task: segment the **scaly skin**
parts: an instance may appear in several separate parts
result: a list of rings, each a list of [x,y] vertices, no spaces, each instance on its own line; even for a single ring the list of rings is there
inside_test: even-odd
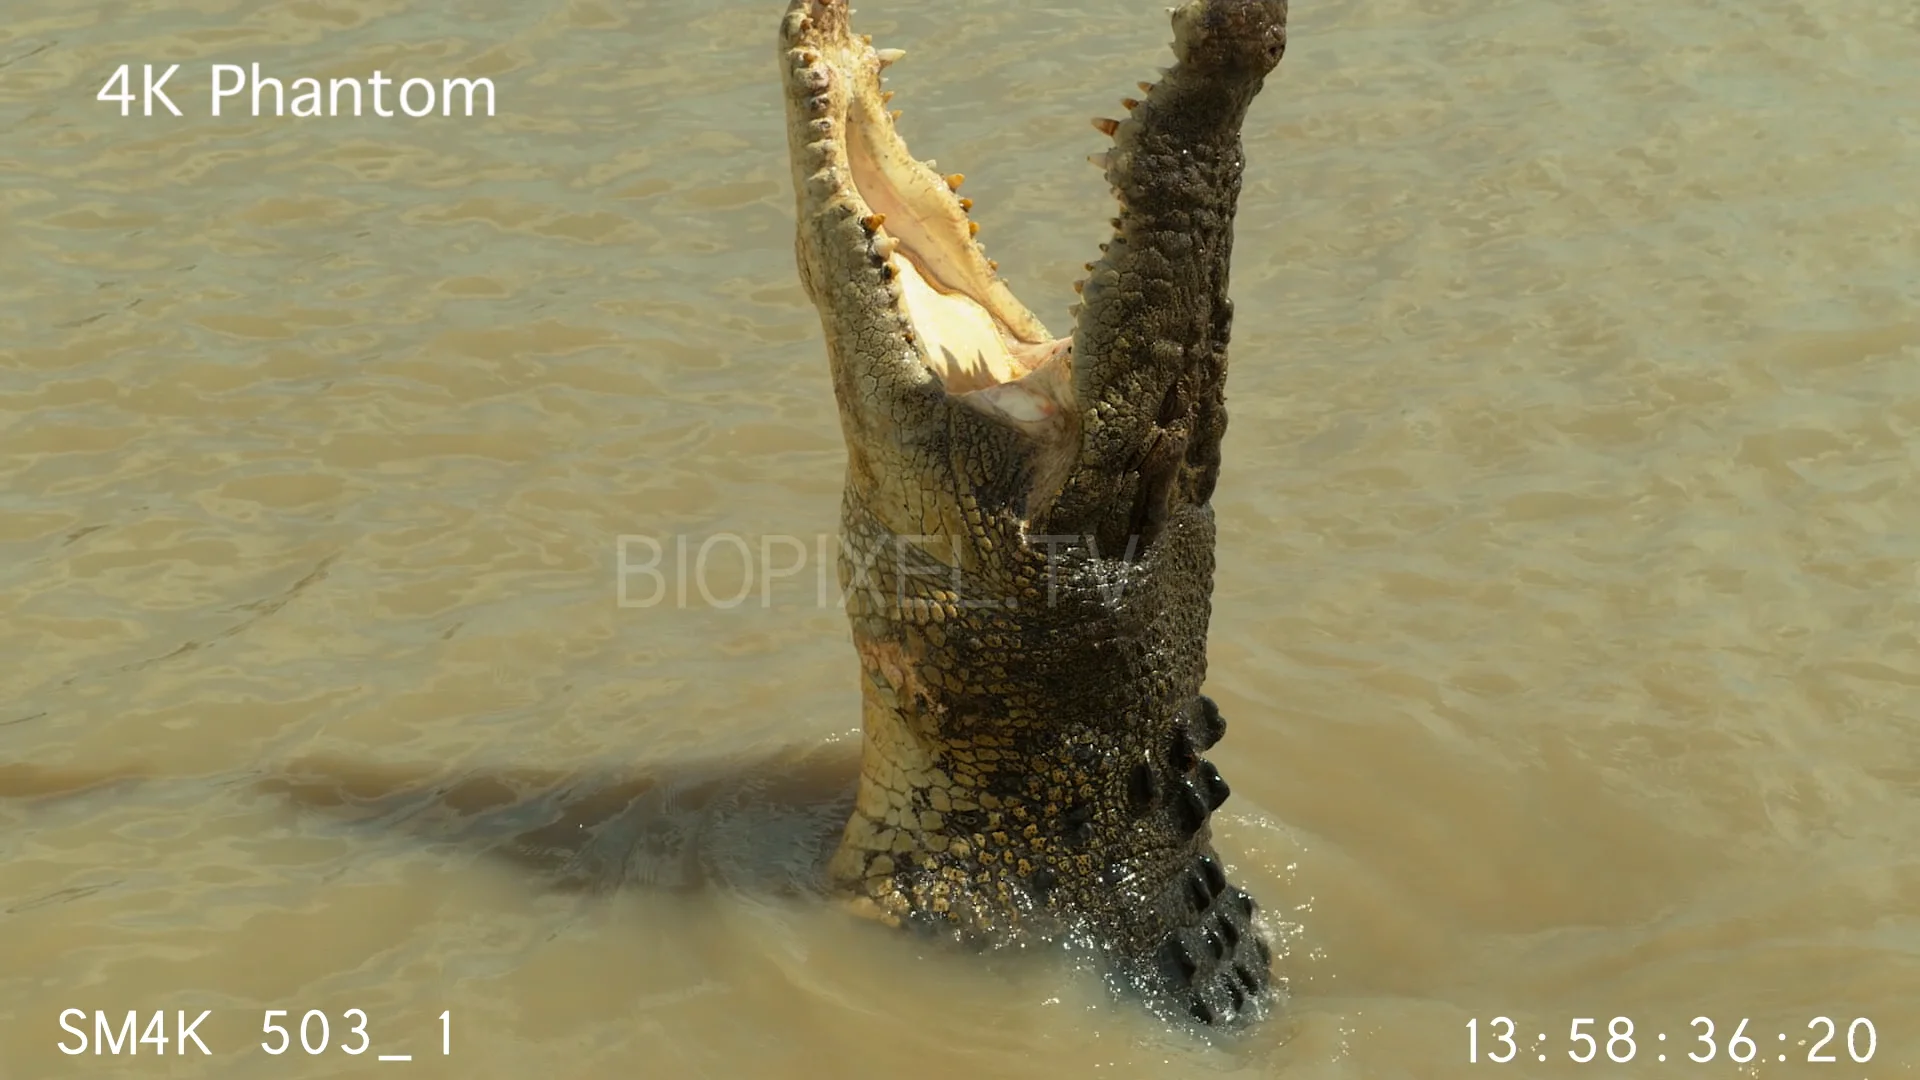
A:
[[[1219,468],[1229,318],[1228,267],[1243,161],[1239,132],[1247,108],[1285,49],[1284,0],[1194,0],[1174,13],[1176,65],[1117,121],[1095,121],[1114,141],[1101,163],[1120,203],[1113,236],[1090,271],[1071,337],[1057,340],[1009,292],[974,243],[957,184],[908,157],[884,107],[879,72],[896,58],[851,32],[844,0],[792,0],[779,36],[798,217],[796,253],[802,283],[820,311],[847,452],[841,573],[863,676],[863,764],[856,806],[829,873],[866,915],[985,942],[1065,938],[1091,943],[1151,1002],[1221,1025],[1263,1015],[1272,994],[1269,953],[1247,894],[1224,881],[1207,818],[1228,794],[1217,770],[1199,756],[1225,729],[1214,704],[1203,695],[1215,533],[1209,500]],[[964,316],[929,315],[959,296]]]

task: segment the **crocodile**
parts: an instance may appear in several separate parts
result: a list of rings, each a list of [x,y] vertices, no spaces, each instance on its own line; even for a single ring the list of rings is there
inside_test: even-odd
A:
[[[1172,11],[1174,65],[1123,104],[1123,118],[1093,121],[1112,144],[1094,156],[1119,203],[1110,238],[1080,284],[1071,333],[1056,338],[1012,292],[982,248],[961,181],[912,156],[897,129],[881,74],[904,54],[854,32],[845,0],[791,0],[779,30],[779,51],[796,207],[798,277],[820,316],[847,457],[838,566],[861,675],[863,748],[855,804],[828,867],[829,884],[861,915],[986,946],[1062,941],[1090,948],[1113,979],[1167,1015],[1241,1028],[1274,1008],[1273,951],[1251,895],[1228,881],[1209,823],[1230,788],[1203,754],[1224,734],[1221,710],[1202,692],[1216,543],[1211,498],[1222,463],[1232,227],[1245,162],[1239,133],[1250,104],[1286,49],[1285,0],[1194,0]]]

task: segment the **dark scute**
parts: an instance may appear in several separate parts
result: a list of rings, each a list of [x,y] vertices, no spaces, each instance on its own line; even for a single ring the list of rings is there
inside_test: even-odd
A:
[[[1256,936],[1255,941],[1256,949],[1261,959],[1263,965],[1270,965],[1272,960],[1272,955],[1271,948],[1265,940]]]
[[[1054,870],[1048,867],[1042,867],[1035,870],[1029,880],[1030,889],[1036,898],[1044,901],[1049,894],[1056,888],[1059,882],[1059,876]]]
[[[1192,998],[1189,1008],[1190,1014],[1202,1024],[1212,1026],[1216,1018],[1213,1010],[1200,996],[1196,995]]]
[[[1236,947],[1240,940],[1240,932],[1230,917],[1223,915],[1218,920],[1217,929],[1220,936],[1225,942],[1229,949]]]
[[[1203,941],[1215,960],[1224,959],[1228,947],[1219,934],[1211,926],[1203,930]]]
[[[1034,775],[1020,770],[1000,770],[989,775],[982,789],[1008,801],[1023,801],[1032,794]]]
[[[1191,725],[1194,742],[1199,750],[1204,751],[1216,745],[1225,734],[1226,723],[1215,702],[1205,695],[1199,695],[1197,700]]]
[[[1184,773],[1192,768],[1197,760],[1197,752],[1190,736],[1184,728],[1176,727],[1173,732],[1168,751],[1168,763],[1177,772]]]
[[[1197,833],[1206,820],[1208,808],[1205,798],[1192,781],[1186,780],[1179,783],[1175,803],[1176,820],[1183,833],[1190,835]]]
[[[1197,861],[1198,868],[1207,886],[1210,896],[1217,896],[1226,889],[1227,884],[1224,872],[1215,858],[1210,855],[1202,855]]]
[[[1132,807],[1136,813],[1143,813],[1153,807],[1159,800],[1161,792],[1161,781],[1146,761],[1135,763],[1128,776],[1128,796]]]
[[[1233,1009],[1237,1012],[1245,1008],[1247,1001],[1247,996],[1245,990],[1233,976],[1229,974],[1222,980],[1228,991]]]
[[[1198,969],[1197,963],[1188,945],[1179,934],[1170,934],[1160,949],[1160,963],[1163,969],[1180,984],[1190,984]]]
[[[1093,827],[1091,823],[1093,812],[1091,806],[1084,804],[1075,804],[1068,809],[1063,817],[1064,825],[1062,835],[1069,844],[1078,847],[1083,847],[1092,841]]]
[[[1234,965],[1233,972],[1243,987],[1250,993],[1258,993],[1265,979],[1256,976],[1246,965]],[[1262,948],[1264,956],[1264,942]]]
[[[1189,900],[1192,907],[1196,912],[1204,911],[1212,901],[1214,894],[1209,890],[1205,881],[1197,874],[1189,874],[1186,879]]]
[[[1169,388],[1162,402],[1156,419],[1159,427],[1171,427],[1176,421],[1184,418],[1188,411],[1188,405],[1183,395],[1180,381],[1176,380]]]
[[[1200,771],[1200,778],[1206,789],[1210,809],[1218,809],[1231,794],[1231,789],[1212,762],[1202,761]]]

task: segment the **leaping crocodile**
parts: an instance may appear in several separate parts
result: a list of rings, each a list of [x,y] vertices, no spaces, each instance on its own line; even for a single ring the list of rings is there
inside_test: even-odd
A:
[[[1120,203],[1111,238],[1088,269],[1071,334],[1057,338],[1011,293],[978,243],[958,176],[941,176],[909,153],[888,111],[880,74],[901,55],[853,32],[846,0],[792,0],[778,35],[797,211],[798,275],[820,313],[847,454],[840,569],[863,679],[863,754],[856,803],[828,873],[864,915],[983,942],[1064,938],[1089,942],[1152,1001],[1212,1024],[1240,1023],[1269,1011],[1272,959],[1250,895],[1226,881],[1208,821],[1230,792],[1216,768],[1200,757],[1225,731],[1217,706],[1201,692],[1216,540],[1210,498],[1219,472],[1231,303],[1227,294],[1233,220],[1244,162],[1239,133],[1248,107],[1285,51],[1285,0],[1192,0],[1172,13],[1176,63],[1117,119],[1094,121],[1113,143],[1097,160]]]

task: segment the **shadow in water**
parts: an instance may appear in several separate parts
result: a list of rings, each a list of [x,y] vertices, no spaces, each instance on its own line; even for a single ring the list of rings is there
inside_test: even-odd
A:
[[[554,770],[381,765],[328,755],[303,758],[252,778],[252,788],[354,825],[505,859],[557,889],[608,891],[631,885],[679,890],[717,886],[755,893],[823,893],[824,869],[854,802],[860,746],[854,741],[786,747],[758,757],[735,755],[667,762],[645,771]],[[102,789],[161,779],[140,768],[96,770],[0,766],[0,799],[41,800],[100,793]]]

